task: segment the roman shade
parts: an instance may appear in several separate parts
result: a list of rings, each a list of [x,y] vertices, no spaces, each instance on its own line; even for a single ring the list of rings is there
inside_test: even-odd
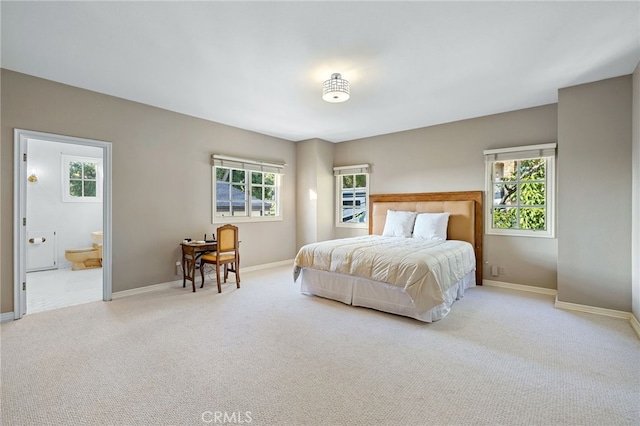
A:
[[[271,162],[261,161],[257,160],[240,158],[214,154],[212,157],[213,166],[230,168],[251,171],[258,171],[268,173],[272,173],[283,174],[283,170],[287,163]]]
[[[544,144],[516,147],[499,149],[484,150],[485,163],[490,163],[499,161],[518,160],[523,160],[546,157],[555,157],[556,147],[557,143],[550,143]]]
[[[333,167],[334,172],[334,176],[343,175],[361,174],[365,174],[369,173],[369,164],[360,164],[362,165],[344,166]]]

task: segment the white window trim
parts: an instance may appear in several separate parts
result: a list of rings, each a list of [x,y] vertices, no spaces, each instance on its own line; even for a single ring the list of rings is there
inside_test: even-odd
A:
[[[283,170],[287,163],[269,162],[214,154],[212,157],[212,208],[212,224],[222,223],[261,222],[283,221],[282,190]],[[274,173],[276,177],[276,198],[277,214],[274,216],[251,216],[251,212],[248,216],[220,215],[216,215],[216,167],[220,167],[231,168],[248,172],[257,171],[268,173]],[[250,179],[248,181],[250,187]]]
[[[342,222],[342,190],[341,175],[359,174],[365,174],[367,183],[366,190],[366,203],[367,209],[369,209],[370,179],[369,164],[361,164],[359,165],[333,167],[335,179],[335,202],[336,206],[335,213],[335,226],[345,228],[368,229],[369,213],[367,210],[364,223],[358,223]]]
[[[556,171],[555,160],[557,143],[542,144],[500,149],[484,150],[485,164],[485,234],[491,235],[516,236],[546,238],[555,238],[556,212]],[[547,229],[543,231],[535,230],[509,229],[493,229],[493,185],[492,166],[496,161],[533,159],[531,158],[543,158],[547,159],[546,174],[546,209]]]
[[[86,157],[73,155],[61,154],[62,170],[62,202],[89,203],[103,202],[103,159],[98,157]],[[70,186],[69,171],[71,162],[93,163],[96,164],[96,197],[72,197],[70,194]]]

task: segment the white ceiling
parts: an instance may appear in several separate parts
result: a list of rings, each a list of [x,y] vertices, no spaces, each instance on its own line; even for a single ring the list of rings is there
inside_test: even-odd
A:
[[[290,140],[297,141],[318,137],[333,143],[557,102],[558,88],[632,73],[640,58],[640,2],[292,2],[1,2],[2,64],[4,68]],[[352,99],[339,105],[321,101],[321,83],[337,71],[351,83]]]

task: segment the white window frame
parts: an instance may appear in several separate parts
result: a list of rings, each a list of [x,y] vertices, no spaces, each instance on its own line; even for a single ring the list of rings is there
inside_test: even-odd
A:
[[[103,158],[89,157],[61,154],[62,168],[62,202],[69,202],[84,203],[103,202]],[[70,168],[71,162],[92,163],[96,165],[96,197],[81,196],[79,197],[70,195],[70,182],[71,180],[69,176]]]
[[[555,182],[556,176],[555,158],[556,154],[556,143],[544,144],[498,149],[484,150],[485,164],[485,191],[486,195],[485,206],[485,234],[492,235],[522,236],[531,237],[555,238],[556,210],[556,186]],[[493,167],[494,163],[503,161],[536,159],[543,157],[546,161],[546,174],[545,189],[546,196],[545,205],[545,222],[547,226],[547,230],[509,229],[501,229],[493,228],[494,186]]]
[[[364,228],[368,229],[369,213],[369,191],[370,183],[369,164],[360,164],[362,165],[342,166],[334,167],[335,187],[336,200],[335,219],[336,227],[355,228]],[[345,222],[342,221],[342,177],[345,175],[365,175],[366,179],[366,186],[364,189],[366,193],[365,198],[365,204],[366,208],[365,215],[365,221],[361,223]]]
[[[212,158],[212,223],[247,222],[258,222],[283,221],[282,196],[282,192],[283,170],[286,165],[285,163],[268,162],[214,154]],[[216,193],[217,186],[216,181],[217,175],[216,170],[218,167],[236,170],[241,170],[247,173],[245,187],[245,201],[247,208],[247,212],[243,215],[234,215],[230,213],[224,214],[218,214],[217,210]],[[273,216],[251,216],[251,195],[252,191],[251,176],[251,172],[271,173],[275,174],[275,190],[276,214]]]

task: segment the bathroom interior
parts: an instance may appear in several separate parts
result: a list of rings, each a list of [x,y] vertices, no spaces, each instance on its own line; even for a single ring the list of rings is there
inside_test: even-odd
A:
[[[27,181],[27,314],[89,302],[102,300],[103,283],[102,266],[102,249],[103,205],[101,195],[103,149],[94,147],[41,140],[29,139],[27,146]],[[88,196],[69,196],[80,193]]]

